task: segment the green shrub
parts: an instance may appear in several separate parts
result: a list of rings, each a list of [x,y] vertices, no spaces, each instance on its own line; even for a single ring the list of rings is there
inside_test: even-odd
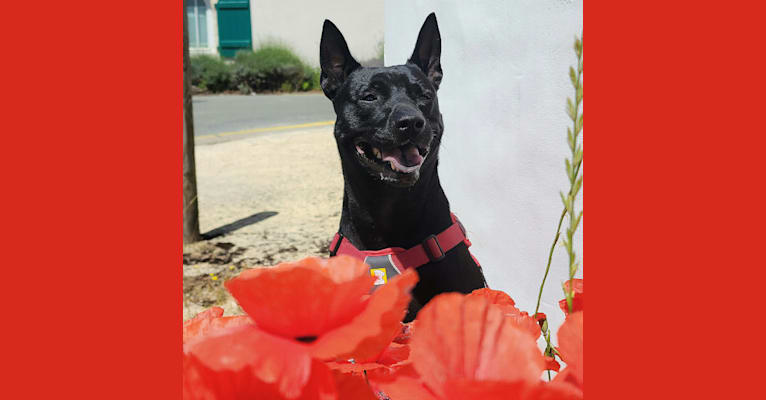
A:
[[[260,47],[255,51],[240,51],[235,55],[233,69],[233,77],[237,86],[246,85],[256,92],[266,92],[283,91],[290,92],[300,90],[310,90],[318,88],[318,70],[307,65],[287,47],[277,44],[267,44]]]
[[[320,84],[320,74],[321,72],[319,68],[309,67],[311,66],[305,66],[303,75],[303,79],[301,83],[300,90],[303,91],[317,90],[321,89]]]
[[[192,85],[196,86],[205,91],[216,92],[220,92],[234,88],[232,73],[228,65],[225,64],[224,61],[217,57],[209,55],[200,55],[191,57],[191,77]]]

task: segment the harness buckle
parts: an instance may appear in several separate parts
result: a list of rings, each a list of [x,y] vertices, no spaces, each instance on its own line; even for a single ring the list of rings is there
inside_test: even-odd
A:
[[[441,260],[445,258],[446,254],[443,250],[436,236],[432,234],[425,238],[421,245],[423,248],[431,263],[432,262],[436,262]],[[438,256],[436,251],[438,250]]]
[[[330,257],[334,257],[339,249],[339,248],[344,237],[340,232],[337,233],[338,239],[333,249],[330,250]]]

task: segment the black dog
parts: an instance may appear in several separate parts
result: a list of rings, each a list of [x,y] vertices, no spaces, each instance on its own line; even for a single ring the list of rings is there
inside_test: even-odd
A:
[[[413,300],[406,320],[412,320],[419,309],[437,294],[453,291],[467,293],[486,286],[482,270],[468,251],[467,240],[448,250],[441,251],[444,246],[434,242],[431,235],[436,235],[453,225],[449,204],[440,184],[437,168],[439,147],[443,131],[442,117],[438,107],[437,91],[442,79],[442,69],[440,64],[441,40],[436,18],[432,12],[426,19],[420,31],[413,54],[406,64],[388,67],[362,67],[351,55],[343,35],[331,21],[325,20],[320,44],[321,86],[327,97],[332,101],[337,117],[334,131],[344,175],[344,194],[339,232],[331,247],[331,255],[335,255],[342,241],[359,250],[375,250],[387,248],[411,249],[422,244],[428,257],[425,264],[416,268],[421,279],[413,291]],[[379,265],[392,272],[386,261]],[[374,257],[367,257],[367,263],[374,265]]]

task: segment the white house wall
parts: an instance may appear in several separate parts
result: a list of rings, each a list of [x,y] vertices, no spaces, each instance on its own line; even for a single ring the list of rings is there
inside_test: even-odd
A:
[[[359,61],[371,59],[377,55],[379,43],[384,39],[384,0],[361,1],[345,0],[321,1],[293,0],[252,0],[251,5],[251,16],[253,44],[256,49],[259,44],[276,40],[289,46],[307,62],[315,66],[319,66],[319,44],[323,22],[327,18],[337,25],[346,38],[353,56]]]
[[[568,188],[563,159],[570,153],[566,143],[566,128],[572,125],[565,111],[566,97],[574,97],[567,70],[577,62],[572,47],[574,37],[582,32],[583,11],[582,0],[485,0],[481,2],[449,0],[387,0],[385,4],[385,65],[401,64],[411,55],[419,29],[429,12],[436,11],[442,39],[443,82],[438,94],[445,127],[439,170],[443,186],[453,210],[461,219],[473,244],[472,251],[483,266],[490,287],[503,290],[511,295],[522,310],[533,312],[548,253],[562,208],[559,192]],[[547,314],[554,328],[564,320],[556,302],[564,296],[560,286],[567,276],[566,250],[558,246],[544,294],[541,310]],[[582,237],[579,233],[575,241],[578,254],[582,256]]]

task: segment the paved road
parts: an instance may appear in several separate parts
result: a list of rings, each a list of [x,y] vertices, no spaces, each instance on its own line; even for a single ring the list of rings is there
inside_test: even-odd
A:
[[[235,95],[193,96],[193,108],[195,128],[195,135],[202,144],[211,143],[243,137],[281,127],[321,122],[325,122],[322,126],[328,126],[327,121],[335,121],[335,116],[331,102],[321,93],[309,93],[305,94],[290,94],[245,96]],[[244,130],[256,132],[231,134]],[[219,137],[213,135],[225,133]]]

